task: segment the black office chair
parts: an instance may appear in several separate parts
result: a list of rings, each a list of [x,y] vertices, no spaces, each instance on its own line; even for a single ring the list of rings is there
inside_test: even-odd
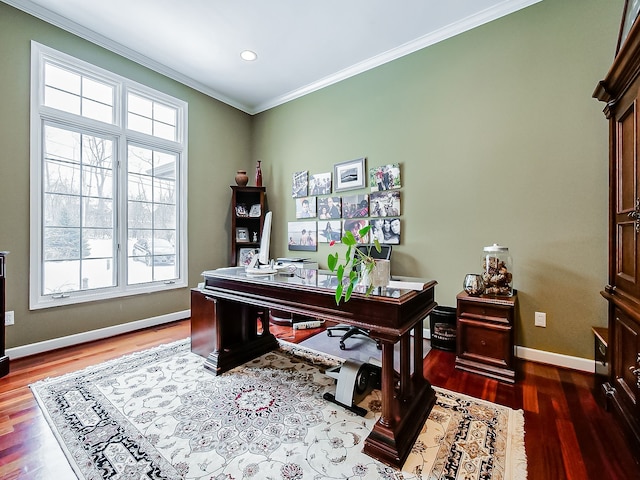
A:
[[[383,348],[379,340],[371,338],[369,330],[354,326],[341,324],[327,328],[327,336],[332,337],[332,332],[341,331],[347,332],[341,336],[339,341],[340,349],[344,350],[346,349],[345,340],[355,335],[360,335],[375,341],[378,349]],[[381,245],[381,251],[379,252],[373,247],[370,248],[368,245],[359,245],[355,248],[369,254],[373,259],[379,259],[390,260],[392,249],[391,245]]]

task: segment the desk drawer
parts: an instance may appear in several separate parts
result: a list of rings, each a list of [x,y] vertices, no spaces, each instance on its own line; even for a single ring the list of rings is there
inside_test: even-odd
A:
[[[513,320],[512,317],[512,309],[495,305],[479,304],[468,302],[461,302],[458,306],[459,310],[458,315],[461,317],[466,317],[471,319],[475,318],[481,320],[499,323],[511,324]]]
[[[458,344],[457,353],[458,357],[502,367],[513,368],[513,343],[512,339],[513,331],[512,327],[498,324],[492,324],[459,318],[458,323]]]

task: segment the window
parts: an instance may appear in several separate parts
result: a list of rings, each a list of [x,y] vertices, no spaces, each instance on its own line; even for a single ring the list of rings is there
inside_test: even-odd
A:
[[[31,259],[30,308],[35,309],[187,286],[186,251],[186,130],[187,107],[186,103],[33,42],[32,46],[31,199]]]

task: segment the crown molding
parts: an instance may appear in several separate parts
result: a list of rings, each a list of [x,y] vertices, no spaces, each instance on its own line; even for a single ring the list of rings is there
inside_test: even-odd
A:
[[[200,92],[246,113],[254,115],[296,99],[422,49],[542,1],[543,0],[506,0],[495,6],[463,19],[415,40],[383,53],[304,86],[254,106],[248,105],[234,100],[177,71],[147,57],[117,42],[113,41],[32,2],[28,0],[0,0],[5,3],[33,16],[82,38]]]
[[[364,72],[450,38],[497,19],[542,1],[543,0],[506,0],[500,4],[442,28],[424,36],[335,73],[322,79],[258,105],[251,113],[256,114],[270,109]]]

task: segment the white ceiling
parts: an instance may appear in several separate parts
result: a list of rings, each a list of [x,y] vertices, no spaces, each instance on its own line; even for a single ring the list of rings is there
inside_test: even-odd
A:
[[[425,47],[533,4],[541,0],[329,0],[313,2],[302,0],[1,0],[24,11],[125,56],[250,114],[260,112]],[[242,60],[239,53],[247,48],[258,53],[258,59],[252,62]]]

